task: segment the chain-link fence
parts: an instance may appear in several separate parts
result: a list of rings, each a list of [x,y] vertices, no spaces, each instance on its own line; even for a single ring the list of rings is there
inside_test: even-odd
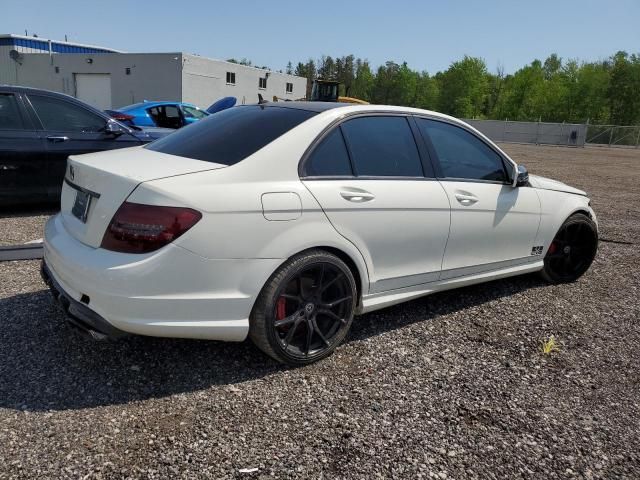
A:
[[[587,125],[586,143],[594,145],[621,146],[640,148],[640,126],[624,126],[602,125]]]
[[[554,123],[546,122],[528,122],[501,120],[464,120],[480,131],[492,140],[498,142],[543,144],[573,146],[584,146],[587,135],[587,125],[583,124]]]
[[[626,126],[579,124],[540,122],[529,122],[502,120],[483,120],[467,119],[465,121],[480,131],[492,140],[497,142],[543,144],[573,146],[598,145],[616,147],[629,147],[640,148],[640,126]]]

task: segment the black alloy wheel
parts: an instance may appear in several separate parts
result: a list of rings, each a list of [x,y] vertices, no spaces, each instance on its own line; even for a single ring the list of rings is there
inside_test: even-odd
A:
[[[328,356],[346,336],[351,325],[357,300],[357,291],[352,273],[342,260],[331,254],[316,250],[294,257],[284,264],[266,285],[256,303],[251,320],[250,336],[256,345],[278,361],[293,365],[304,365]]]
[[[568,218],[561,227],[549,247],[545,256],[542,274],[545,279],[553,283],[562,283],[575,281],[587,271],[594,259],[597,251],[598,241],[597,227],[589,217],[583,214],[576,214]]]

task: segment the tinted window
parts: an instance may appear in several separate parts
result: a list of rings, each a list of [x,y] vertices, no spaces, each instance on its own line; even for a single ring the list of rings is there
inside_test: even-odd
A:
[[[348,154],[345,146],[343,137],[339,128],[335,128],[330,134],[325,137],[313,151],[305,164],[305,175],[310,176],[351,176],[352,172]]]
[[[150,144],[146,148],[164,153],[222,164],[231,165],[239,162],[301,123],[315,115],[315,113],[304,110],[272,106],[268,107],[254,105],[233,107],[214,114]]]
[[[182,107],[185,117],[190,118],[195,118],[199,119],[203,118],[208,115],[202,111],[196,108],[189,106],[183,105]]]
[[[480,139],[463,129],[446,123],[423,119],[417,119],[422,132],[430,138],[439,160],[444,177],[481,180],[506,181],[506,177],[501,157]]]
[[[12,94],[0,94],[0,130],[19,130],[24,128],[24,127],[15,96]]]
[[[406,118],[398,116],[394,117],[375,116],[350,120],[341,125],[352,156],[352,160],[356,175],[361,176],[399,176],[422,177],[423,173],[421,162],[412,132]]]
[[[29,95],[29,99],[42,123],[45,130],[77,132],[98,132],[103,130],[106,124],[106,120],[86,109],[66,101],[55,98],[36,95]]]

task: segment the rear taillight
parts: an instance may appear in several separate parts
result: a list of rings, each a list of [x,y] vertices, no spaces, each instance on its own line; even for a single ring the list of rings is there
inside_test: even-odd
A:
[[[128,253],[146,253],[156,250],[178,238],[196,224],[202,217],[201,213],[195,210],[186,208],[148,205],[125,202],[118,209],[106,230],[100,247],[112,251]]]
[[[109,115],[116,120],[121,121],[132,121],[135,117],[131,115],[119,112],[114,112]]]

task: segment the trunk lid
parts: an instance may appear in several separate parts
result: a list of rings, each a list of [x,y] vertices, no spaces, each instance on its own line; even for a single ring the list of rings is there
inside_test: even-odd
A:
[[[100,246],[105,231],[117,209],[140,184],[148,181],[225,167],[225,165],[190,159],[148,150],[141,147],[129,148],[69,157],[61,197],[61,216],[67,231],[75,238],[85,244],[96,248]]]

